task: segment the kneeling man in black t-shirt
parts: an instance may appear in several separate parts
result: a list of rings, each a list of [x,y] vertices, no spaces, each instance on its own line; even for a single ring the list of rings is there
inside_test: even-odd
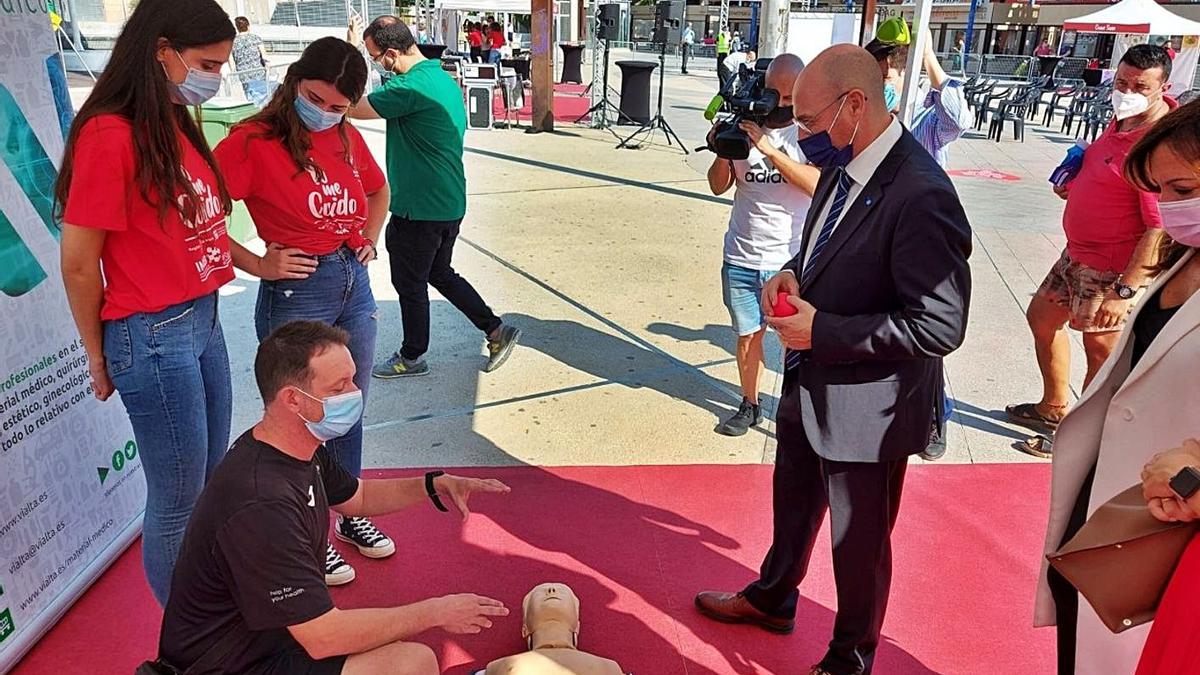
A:
[[[362,396],[353,382],[355,371],[344,331],[319,322],[292,322],[281,327],[260,343],[254,371],[265,405],[264,419],[238,439],[214,472],[196,504],[178,559],[162,628],[159,656],[168,664],[191,675],[245,674],[272,675],[437,674],[440,668],[430,648],[403,641],[434,627],[453,633],[478,633],[509,612],[500,602],[476,595],[451,595],[393,608],[339,610],[333,605],[323,577],[330,505],[345,516],[375,516],[394,512],[430,499],[441,510],[444,496],[466,516],[468,499],[473,492],[504,493],[510,490],[499,481],[470,479],[432,472],[423,479],[359,480],[329,457],[323,442],[346,432],[362,415]]]

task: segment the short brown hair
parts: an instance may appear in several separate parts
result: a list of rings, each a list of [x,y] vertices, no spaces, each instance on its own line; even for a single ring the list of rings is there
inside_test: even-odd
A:
[[[310,366],[312,358],[323,353],[333,345],[348,346],[350,337],[345,330],[317,321],[293,321],[277,328],[260,343],[255,360],[255,377],[264,404],[270,404],[284,387],[306,384],[312,377]]]
[[[247,32],[250,27],[250,23],[248,19],[243,16],[239,16],[234,19],[235,26],[239,32]]]

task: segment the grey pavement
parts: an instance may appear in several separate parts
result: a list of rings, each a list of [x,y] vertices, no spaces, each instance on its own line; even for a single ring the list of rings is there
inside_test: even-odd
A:
[[[719,270],[729,199],[710,195],[703,174],[713,156],[668,148],[661,133],[638,150],[616,150],[613,134],[563,123],[554,134],[527,135],[518,130],[469,131],[466,138],[469,203],[454,267],[475,285],[494,309],[524,331],[520,346],[501,370],[484,375],[483,337],[432,289],[431,375],[410,380],[372,381],[366,412],[365,465],[373,467],[505,465],[748,463],[771,461],[775,447],[771,424],[736,439],[715,435],[712,427],[739,404],[732,334],[721,298]],[[1015,180],[954,176],[974,229],[974,291],[967,343],[947,361],[948,382],[956,407],[946,462],[1037,462],[1010,447],[1026,433],[1002,420],[1005,404],[1039,398],[1040,386],[1023,308],[1062,248],[1061,203],[1045,181],[1070,141],[1034,126],[1021,144],[1008,137],[998,144],[973,133],[953,147],[951,169],[987,169],[1013,175]],[[252,374],[256,280],[241,276],[224,290],[222,314],[234,366],[235,435],[253,423],[261,409]],[[689,148],[701,145],[708,126],[700,114],[717,88],[713,71],[699,68],[689,77],[668,66],[664,113]],[[386,252],[371,267],[371,280],[379,305],[379,359],[399,348],[401,333],[397,297],[388,280]],[[778,343],[768,338],[770,370],[763,382],[767,407],[773,410],[780,384]],[[381,124],[362,124],[365,137],[382,164],[385,142]],[[1082,378],[1081,348],[1076,338],[1076,383]]]

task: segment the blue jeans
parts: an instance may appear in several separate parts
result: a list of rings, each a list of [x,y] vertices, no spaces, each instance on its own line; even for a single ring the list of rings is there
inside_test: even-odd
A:
[[[166,606],[172,574],[191,512],[205,484],[229,446],[232,400],[229,359],[219,318],[216,292],[154,313],[141,313],[104,323],[104,353],[110,375],[129,416],[147,481],[147,500],[143,529],[143,564],[151,589],[160,605]]]
[[[349,350],[356,367],[355,384],[367,397],[377,332],[377,308],[370,286],[367,268],[357,261],[353,251],[345,246],[333,253],[317,256],[318,268],[305,280],[261,281],[256,305],[255,320],[257,334],[260,341],[275,329],[291,321],[304,320],[320,321],[346,330],[350,336]],[[361,420],[348,433],[325,444],[332,456],[348,471],[356,476],[360,475],[362,463],[362,424]]]
[[[753,335],[766,327],[766,320],[761,307],[761,294],[766,283],[776,274],[778,270],[756,270],[724,262],[721,269],[723,299],[730,316],[732,327],[739,337]]]

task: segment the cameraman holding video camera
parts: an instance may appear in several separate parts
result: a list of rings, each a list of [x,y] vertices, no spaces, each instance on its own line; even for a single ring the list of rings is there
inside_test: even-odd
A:
[[[778,105],[764,117],[763,125],[743,119],[738,126],[750,144],[745,159],[716,158],[707,172],[710,189],[717,196],[736,186],[733,207],[724,243],[724,261],[721,274],[724,302],[729,311],[733,328],[738,335],[736,356],[743,398],[738,411],[715,428],[719,434],[739,437],[763,420],[759,400],[759,382],[763,369],[763,336],[767,325],[759,302],[764,283],[797,253],[806,216],[820,171],[808,164],[797,143],[797,130],[792,117],[792,88],[804,65],[799,57],[786,53],[770,61],[763,87],[778,93]],[[718,123],[708,135],[708,148],[717,148],[722,125]]]

